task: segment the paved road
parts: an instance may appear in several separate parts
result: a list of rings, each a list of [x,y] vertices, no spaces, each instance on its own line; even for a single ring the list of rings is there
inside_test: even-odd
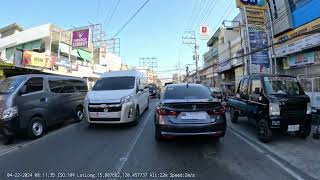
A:
[[[154,138],[153,116],[156,99],[151,102],[150,110],[144,113],[138,126],[104,126],[93,128],[88,128],[84,122],[71,125],[32,143],[26,145],[4,154],[0,154],[0,179],[6,179],[7,175],[11,176],[31,175],[19,173],[32,173],[34,179],[34,175],[38,175],[50,177],[66,176],[69,177],[74,175],[75,177],[84,176],[88,179],[94,175],[98,176],[111,176],[118,172],[122,176],[135,176],[139,178],[127,178],[130,179],[141,179],[146,176],[149,179],[170,179],[170,176],[182,176],[180,175],[195,177],[189,179],[257,179],[261,180],[278,179],[296,179],[290,174],[269,158],[262,152],[257,150],[229,129],[225,137],[219,141],[209,138],[189,138],[173,139],[163,142],[156,142]],[[169,178],[152,178],[151,177],[161,176]]]

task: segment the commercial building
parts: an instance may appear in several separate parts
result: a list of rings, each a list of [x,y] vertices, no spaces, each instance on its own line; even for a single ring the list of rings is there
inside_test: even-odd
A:
[[[0,29],[0,57],[3,63],[10,64],[13,68],[5,68],[0,64],[0,78],[21,74],[38,73],[56,74],[63,75],[87,78],[91,82],[98,78],[104,72],[121,69],[121,59],[114,55],[105,51],[100,47],[94,48],[89,34],[87,37],[87,46],[82,48],[75,48],[72,45],[72,30],[64,30],[52,24],[46,24],[30,28],[25,30],[16,23]],[[90,29],[89,26],[86,30],[90,33]]]
[[[274,42],[276,43],[275,49],[277,58],[276,69],[278,73],[299,76],[303,75],[308,76],[320,76],[320,21],[319,0],[300,0],[296,1],[290,0],[280,0],[276,1],[269,1],[269,3],[273,20],[273,25],[275,34],[275,38]]]

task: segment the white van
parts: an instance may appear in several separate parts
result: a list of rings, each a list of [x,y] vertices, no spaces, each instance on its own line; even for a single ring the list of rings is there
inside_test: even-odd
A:
[[[95,124],[110,124],[125,123],[132,122],[137,123],[140,115],[149,107],[149,95],[147,78],[144,74],[140,72],[135,70],[129,71],[117,71],[105,73],[100,79],[96,82],[91,91],[88,92],[84,102],[85,108],[86,119],[90,125]]]

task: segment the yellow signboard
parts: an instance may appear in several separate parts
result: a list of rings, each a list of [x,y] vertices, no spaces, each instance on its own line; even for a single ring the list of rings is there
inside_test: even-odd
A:
[[[317,19],[311,22],[300,27],[290,31],[282,35],[275,38],[275,43],[282,42],[290,43],[290,42],[298,40],[304,37],[303,33],[304,34],[315,30],[320,30],[320,18]]]
[[[246,11],[247,21],[249,25],[254,25],[265,26],[265,15],[264,10],[254,9],[246,9]]]
[[[236,7],[238,8],[247,7],[245,8],[257,9],[266,10],[267,8],[267,4],[266,0],[236,0]]]
[[[43,67],[50,68],[51,66],[50,58],[46,58],[45,54],[44,53],[40,53],[29,51],[24,51],[23,54],[23,59],[22,64],[24,65],[28,65],[38,67]]]

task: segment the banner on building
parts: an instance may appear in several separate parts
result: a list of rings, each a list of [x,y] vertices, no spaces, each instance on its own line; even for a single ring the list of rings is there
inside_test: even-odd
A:
[[[267,8],[267,4],[265,0],[236,0],[236,7],[238,8],[247,7],[245,8],[257,9],[261,9],[266,10]]]
[[[307,53],[299,54],[297,55],[289,56],[288,61],[288,65],[291,67],[298,67],[309,64],[313,64],[315,61],[315,53],[313,52],[309,52]]]
[[[247,19],[248,24],[254,25],[265,26],[266,21],[265,18],[265,12],[264,10],[254,9],[246,9]]]
[[[23,54],[22,65],[27,65],[37,67],[42,67],[51,68],[52,64],[51,62],[51,58],[46,58],[46,55],[44,53],[40,53],[29,51],[24,51]]]
[[[88,47],[89,39],[89,31],[90,33],[89,29],[82,29],[80,30],[76,30],[72,32],[72,47]]]
[[[230,60],[225,60],[227,61],[219,62],[219,67],[218,68],[219,72],[221,72],[231,69],[231,64]]]
[[[263,27],[255,26],[251,26],[253,27],[248,27],[249,33],[249,38],[250,48],[251,48],[250,52],[256,52],[252,54],[251,55],[251,73],[270,73],[270,62],[269,51],[268,49],[260,50],[263,48],[268,46],[268,37],[266,31]],[[257,52],[254,51],[259,51]]]
[[[278,57],[282,57],[287,55],[290,54],[302,51],[302,50],[314,47],[320,45],[320,33],[316,34],[314,34],[307,37],[301,38],[303,39],[299,38],[298,40],[294,41],[290,41],[290,43],[284,43],[283,45],[275,47],[276,56]]]
[[[58,58],[57,59],[55,65],[62,67],[69,68],[70,69],[71,68],[71,64],[68,58],[62,57]]]

